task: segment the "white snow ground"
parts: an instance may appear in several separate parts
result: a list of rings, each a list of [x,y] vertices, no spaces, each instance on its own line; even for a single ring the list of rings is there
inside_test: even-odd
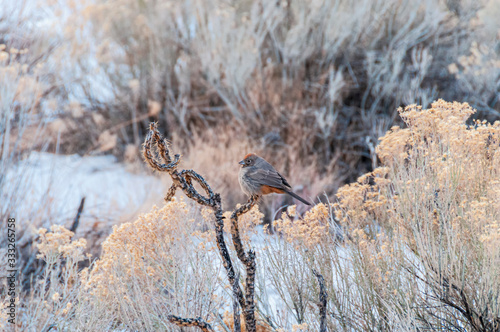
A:
[[[61,224],[69,228],[77,212],[82,197],[86,198],[79,229],[89,227],[86,222],[99,220],[112,222],[129,220],[139,213],[150,210],[152,205],[160,203],[168,186],[159,178],[149,175],[135,173],[124,164],[117,163],[116,158],[112,156],[97,156],[61,155],[33,152],[15,168],[10,170],[5,174],[7,183],[2,201],[11,201],[5,197],[17,192],[23,193],[22,199],[16,201],[14,208],[10,207],[8,211],[14,211],[16,220],[36,222],[36,226],[48,227],[53,224]],[[41,215],[43,220],[38,221],[32,219]],[[24,175],[24,180],[17,180]]]

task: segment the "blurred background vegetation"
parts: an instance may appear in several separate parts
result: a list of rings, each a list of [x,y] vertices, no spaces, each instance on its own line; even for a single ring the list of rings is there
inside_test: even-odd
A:
[[[7,84],[13,92],[2,91],[2,131],[11,113],[17,117],[9,125],[23,129],[22,121],[29,116],[28,127],[38,126],[34,118],[49,126],[48,131],[39,137],[31,134],[22,135],[30,144],[67,154],[113,153],[121,159],[137,159],[140,144],[150,121],[156,121],[173,143],[183,147],[196,148],[200,141],[207,142],[226,159],[237,159],[250,149],[257,150],[292,176],[292,183],[310,186],[316,176],[329,178],[317,188],[308,188],[310,196],[334,192],[339,184],[351,181],[377,164],[374,151],[378,138],[398,122],[396,108],[414,103],[425,107],[438,98],[468,102],[490,120],[497,118],[500,110],[499,91],[499,1],[424,0],[354,1],[349,0],[325,1],[141,1],[137,0],[83,1],[27,1],[4,3],[0,19],[3,70],[20,65],[15,84],[7,74],[2,75],[2,90]],[[26,92],[30,100],[15,91],[27,91],[24,86],[29,81],[35,91]],[[19,104],[23,104],[27,117],[19,116]],[[218,190],[235,189],[225,182]]]

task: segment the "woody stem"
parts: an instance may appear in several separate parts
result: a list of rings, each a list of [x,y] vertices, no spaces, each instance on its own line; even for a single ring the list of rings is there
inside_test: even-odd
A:
[[[209,207],[214,211],[216,239],[217,244],[229,282],[232,287],[234,300],[241,306],[245,319],[246,331],[251,332],[256,332],[254,293],[256,264],[255,265],[255,252],[251,250],[245,253],[238,229],[238,217],[247,212],[256,204],[259,196],[252,196],[247,203],[234,211],[231,216],[232,225],[231,230],[232,237],[238,257],[246,267],[246,278],[245,295],[243,295],[224,237],[223,231],[224,225],[220,195],[213,192],[207,182],[197,173],[192,170],[177,171],[177,167],[180,161],[180,155],[175,155],[172,160],[167,142],[159,133],[155,123],[151,123],[150,129],[143,146],[143,154],[146,161],[153,169],[169,173],[173,182],[165,197],[166,202],[173,198],[177,189],[181,189],[188,197],[201,205]],[[178,317],[171,315],[168,320],[180,326],[197,326],[206,331],[210,331],[211,327],[199,318],[194,319]],[[193,181],[198,183],[208,196],[201,195],[193,186]]]

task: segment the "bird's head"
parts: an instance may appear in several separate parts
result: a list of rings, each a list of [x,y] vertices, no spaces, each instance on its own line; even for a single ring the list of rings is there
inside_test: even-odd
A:
[[[256,154],[252,153],[249,153],[238,163],[244,167],[254,166],[259,158]]]

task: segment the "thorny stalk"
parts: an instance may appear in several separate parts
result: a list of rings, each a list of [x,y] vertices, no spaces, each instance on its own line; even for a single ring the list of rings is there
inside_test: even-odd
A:
[[[166,317],[170,322],[175,324],[179,326],[187,327],[194,326],[198,327],[204,332],[212,332],[214,331],[210,325],[199,317],[194,319],[190,318],[182,318],[177,316],[171,315],[170,315]]]
[[[236,297],[233,296],[233,316],[234,320],[233,329],[234,332],[241,332],[240,312],[240,307]],[[239,280],[239,273],[235,278]],[[233,294],[234,294],[236,290],[233,289]],[[236,282],[234,285],[238,285],[239,286]]]
[[[163,172],[168,172],[174,182],[167,192],[164,200],[169,201],[173,198],[177,189],[181,189],[188,197],[201,205],[209,207],[214,211],[215,219],[216,242],[233,292],[233,298],[239,303],[244,315],[247,332],[256,332],[254,291],[255,293],[255,273],[256,269],[255,254],[254,250],[245,251],[239,234],[238,219],[241,215],[248,212],[257,202],[259,196],[252,196],[248,202],[234,211],[231,216],[231,236],[239,259],[246,267],[246,274],[245,295],[240,287],[230,255],[224,239],[223,231],[224,223],[220,195],[214,192],[205,180],[197,173],[192,170],[186,170],[178,171],[177,168],[180,161],[180,155],[176,154],[173,159],[171,158],[167,140],[160,135],[156,123],[151,123],[149,132],[143,146],[143,153],[145,160],[153,169]],[[180,326],[197,326],[204,331],[211,331],[210,325],[199,318],[193,319],[182,318],[175,316],[168,316],[171,322]],[[201,194],[193,187],[193,181],[197,182],[205,192],[207,196]],[[234,317],[235,323],[240,317]]]

